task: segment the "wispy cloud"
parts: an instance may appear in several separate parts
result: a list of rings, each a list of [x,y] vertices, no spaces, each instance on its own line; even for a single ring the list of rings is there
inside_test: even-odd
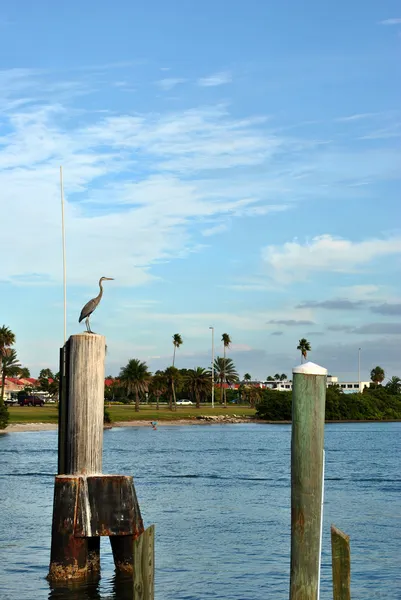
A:
[[[300,303],[296,308],[320,308],[324,309],[341,311],[346,310],[353,310],[367,307],[366,306],[366,302],[362,301],[353,301],[346,299],[342,298],[322,301],[308,301]]]
[[[227,72],[221,72],[210,75],[210,76],[198,79],[198,85],[202,87],[211,87],[218,86],[230,83],[232,81],[232,77],[231,73],[226,71]]]
[[[335,237],[326,234],[314,237],[310,242],[302,244],[296,240],[286,243],[282,246],[268,246],[262,249],[262,257],[268,265],[275,279],[282,282],[299,281],[314,273],[324,272],[351,273],[367,265],[373,260],[387,256],[396,255],[401,255],[401,237],[392,237],[380,239],[372,239],[356,242]]]
[[[156,81],[156,85],[165,91],[168,91],[176,87],[177,85],[182,84],[186,82],[186,80],[182,78],[166,78]]]
[[[378,113],[357,113],[347,116],[339,117],[335,119],[335,121],[340,122],[347,122],[358,121],[372,118],[373,117],[377,116]]]
[[[371,323],[363,325],[362,326],[353,328],[350,332],[357,334],[381,334],[379,335],[388,334],[392,335],[395,334],[401,334],[401,323],[390,323],[382,322],[380,323]]]
[[[202,235],[206,237],[208,237],[224,232],[228,229],[228,225],[225,223],[221,223],[216,225],[209,228],[207,228],[201,231]]]
[[[401,18],[388,18],[390,19],[383,20],[379,22],[382,25],[390,25],[388,26],[395,25],[400,25],[401,23]]]
[[[391,303],[384,303],[379,305],[371,307],[371,311],[375,313],[387,316],[401,316],[401,303],[389,304]]]
[[[274,319],[267,322],[267,324],[281,325],[290,326],[297,326],[312,325],[316,324],[313,321],[309,320],[296,320],[292,319],[286,320],[278,320]]]

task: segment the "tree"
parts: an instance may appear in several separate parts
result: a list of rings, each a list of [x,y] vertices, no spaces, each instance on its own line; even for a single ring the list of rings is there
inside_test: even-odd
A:
[[[266,379],[266,381],[274,381],[274,376],[273,378],[270,374]]]
[[[152,396],[156,398],[156,407],[159,411],[159,404],[160,398],[167,390],[168,383],[165,376],[163,372],[157,371],[154,376],[153,376],[149,386],[149,391]]]
[[[222,335],[223,349],[224,367],[225,369],[226,359],[226,351],[230,346],[232,341],[228,333],[223,333]],[[223,388],[222,391],[224,399],[224,406],[227,406],[227,400],[226,395],[225,388]]]
[[[59,373],[54,374],[50,369],[42,369],[39,374],[38,382],[38,386],[40,390],[49,394],[52,399],[56,397],[59,393],[60,375]]]
[[[245,373],[244,376],[243,380],[247,382],[251,381],[251,375],[249,373]]]
[[[283,373],[280,376],[280,381],[286,381],[287,379],[287,375]]]
[[[14,377],[19,375],[20,370],[21,366],[17,358],[17,354],[15,350],[10,348],[6,348],[4,352],[2,359],[2,365],[1,388],[1,403],[5,402],[4,401],[4,393],[5,381],[6,377]]]
[[[223,389],[223,383],[231,384],[237,382],[239,378],[232,359],[231,358],[225,359],[227,358],[216,357],[214,364],[214,368],[217,378],[220,382],[220,387],[222,393]],[[223,403],[223,395],[221,392],[221,400]]]
[[[135,395],[135,412],[139,412],[139,399],[140,395],[148,391],[148,389],[151,379],[151,375],[145,362],[142,362],[138,359],[130,359],[126,366],[120,370],[119,380],[126,391],[128,396],[134,393]]]
[[[176,367],[172,366],[165,369],[164,374],[166,379],[168,392],[169,396],[169,406],[170,410],[176,409],[176,386],[177,388],[181,378],[179,370]]]
[[[274,376],[274,380],[279,381],[281,378],[280,374],[278,373],[277,372]]]
[[[174,348],[173,359],[173,363],[172,365],[174,368],[175,364],[175,360],[176,350],[184,343],[180,334],[177,333],[173,335],[173,344]]]
[[[51,369],[47,368],[43,369],[42,369],[39,374],[39,379],[53,379],[54,377],[54,375]]]
[[[0,329],[0,372],[2,372],[2,365],[4,357],[6,356],[10,347],[15,344],[15,335],[8,326],[3,325]],[[0,406],[4,404],[4,386],[2,386],[0,398]]]
[[[298,349],[301,353],[301,360],[306,360],[307,356],[307,352],[310,352],[311,350],[310,342],[305,338],[301,338],[299,341],[299,345],[297,347],[297,351]]]
[[[22,378],[30,378],[30,370],[26,367],[21,367],[19,371],[19,377]]]
[[[376,385],[380,385],[383,381],[385,377],[385,373],[383,369],[379,366],[377,366],[371,370],[370,375],[371,379]]]
[[[395,395],[400,394],[401,392],[401,380],[398,376],[393,376],[388,382],[385,387],[390,394]]]
[[[200,408],[200,401],[202,397],[205,398],[211,393],[212,386],[211,377],[211,373],[205,369],[200,367],[195,368],[197,369],[190,369],[186,377],[186,382],[190,394],[195,400],[196,404],[196,408]]]

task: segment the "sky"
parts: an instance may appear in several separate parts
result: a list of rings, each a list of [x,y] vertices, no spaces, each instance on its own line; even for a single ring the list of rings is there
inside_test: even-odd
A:
[[[357,379],[358,351],[361,347],[361,376],[367,380],[371,368],[381,364],[389,377],[400,374],[401,309],[400,148],[401,119],[400,84],[401,9],[398,1],[359,0],[324,3],[316,1],[205,0],[200,2],[149,0],[145,3],[71,0],[65,5],[49,1],[7,0],[0,7],[0,185],[2,257],[0,263],[0,321],[15,331],[19,358],[35,377],[41,368],[58,369],[59,348],[63,345],[63,285],[59,165],[63,166],[65,200],[67,279],[67,335],[84,330],[78,319],[82,306],[98,293],[98,278],[108,276],[102,301],[90,320],[93,330],[106,336],[108,346],[106,372],[116,375],[131,357],[146,361],[152,371],[172,364],[172,334],[179,332],[184,342],[177,353],[176,367],[209,367],[211,359],[211,329],[215,331],[215,355],[222,354],[221,333],[228,332],[233,340],[228,352],[239,372],[260,379],[277,372],[290,374],[299,361],[298,340],[306,336],[312,348],[309,358],[343,380]]]

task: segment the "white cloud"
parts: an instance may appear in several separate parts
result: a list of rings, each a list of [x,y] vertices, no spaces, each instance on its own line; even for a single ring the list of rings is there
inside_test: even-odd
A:
[[[163,79],[158,81],[157,80],[156,85],[165,91],[168,91],[180,84],[185,83],[186,80],[182,78],[165,78]]]
[[[301,244],[296,240],[286,243],[282,246],[268,246],[262,249],[262,255],[270,270],[273,278],[284,283],[286,282],[303,280],[311,274],[321,272],[338,272],[347,273],[354,272],[376,259],[388,256],[401,254],[401,237],[396,237],[385,239],[373,239],[357,242],[334,237],[328,234],[314,237],[309,243]]]
[[[259,130],[260,119],[232,119],[223,106],[207,107],[165,114],[149,113],[114,115],[93,112],[90,116],[69,106],[66,99],[52,103],[23,95],[33,90],[36,72],[15,70],[10,73],[0,73],[0,79],[9,84],[1,89],[4,95],[0,102],[7,110],[2,119],[3,131],[0,147],[0,199],[7,208],[7,218],[18,225],[19,243],[15,244],[15,228],[3,228],[2,241],[15,249],[0,266],[0,279],[15,283],[58,282],[61,274],[60,209],[58,176],[59,164],[63,164],[66,202],[67,263],[69,284],[86,283],[89,273],[108,274],[116,278],[116,285],[141,285],[152,279],[151,266],[155,263],[183,256],[199,247],[193,237],[194,224],[200,229],[205,221],[222,215],[232,217],[268,211],[269,205],[259,181],[251,185],[246,177],[238,183],[231,177],[225,178],[225,170],[259,163],[279,150],[282,141]],[[199,176],[204,170],[213,171],[213,177]]]
[[[380,24],[385,25],[397,25],[401,24],[401,18],[390,18],[382,21],[380,21]]]
[[[207,77],[198,79],[198,85],[202,87],[211,87],[218,86],[230,83],[232,80],[232,76],[230,72],[220,72],[211,75]]]

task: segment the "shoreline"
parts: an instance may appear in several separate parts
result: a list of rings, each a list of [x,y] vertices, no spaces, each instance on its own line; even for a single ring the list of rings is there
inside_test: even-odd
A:
[[[157,426],[176,426],[199,425],[203,426],[210,425],[245,424],[243,423],[278,425],[290,425],[292,421],[271,421],[252,419],[243,419],[239,418],[234,421],[231,417],[230,420],[219,420],[183,419],[158,421]],[[38,423],[16,423],[8,425],[5,429],[0,430],[0,434],[12,433],[47,431],[53,431],[58,430],[58,423]],[[150,422],[143,420],[131,420],[129,421],[118,421],[105,425],[104,429],[109,429],[127,427],[150,427]],[[326,424],[363,423],[388,423],[401,422],[400,418],[386,421],[364,420],[345,420],[325,421]]]

